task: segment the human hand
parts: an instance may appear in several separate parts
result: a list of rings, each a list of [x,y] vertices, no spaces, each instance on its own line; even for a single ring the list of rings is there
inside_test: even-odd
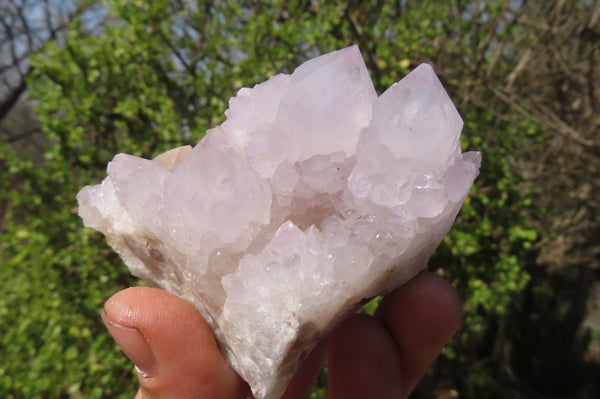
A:
[[[461,306],[455,291],[447,282],[433,274],[423,272],[384,298],[374,316],[359,314],[352,316],[340,324],[329,336],[317,346],[304,362],[289,385],[282,399],[301,399],[307,396],[326,358],[329,358],[328,390],[327,399],[378,398],[406,398],[411,392],[459,326],[461,319]],[[252,399],[247,385],[224,360],[208,324],[191,304],[162,290],[135,286],[117,293],[106,302],[102,315],[108,329],[125,353],[136,366],[141,387],[135,399]]]

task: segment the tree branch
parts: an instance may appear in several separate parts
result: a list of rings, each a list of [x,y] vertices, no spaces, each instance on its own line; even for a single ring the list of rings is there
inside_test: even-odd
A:
[[[25,92],[27,85],[25,77],[32,72],[33,68],[29,66],[28,70],[22,78],[18,86],[10,92],[9,96],[0,105],[0,123],[3,120],[18,101],[21,96]]]

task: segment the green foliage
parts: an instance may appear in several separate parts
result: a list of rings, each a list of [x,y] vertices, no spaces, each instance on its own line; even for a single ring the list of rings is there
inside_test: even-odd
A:
[[[115,267],[115,257],[102,241],[90,231],[81,229],[79,218],[70,210],[75,206],[72,196],[76,188],[64,181],[59,185],[52,179],[56,174],[34,169],[30,161],[17,158],[5,145],[0,146],[0,165],[10,165],[0,169],[0,203],[7,203],[0,233],[1,266],[0,271],[0,355],[0,393],[3,398],[17,398],[76,397],[82,395],[89,398],[120,397],[131,397],[135,385],[126,360],[107,335],[99,320],[99,312],[106,297],[131,281],[124,277],[123,269]]]
[[[0,147],[0,204],[7,208],[0,220],[0,384],[0,396],[9,398],[76,397],[132,397],[136,386],[129,363],[111,341],[98,316],[104,300],[119,289],[135,283],[99,235],[83,228],[76,214],[75,194],[81,186],[102,179],[106,163],[119,151],[149,158],[176,145],[196,143],[207,129],[223,121],[226,102],[240,87],[256,84],[277,73],[289,71],[310,56],[358,43],[380,92],[421,62],[433,63],[466,120],[463,147],[484,152],[481,174],[459,217],[457,225],[446,238],[432,262],[458,290],[465,307],[465,326],[445,355],[449,373],[467,397],[479,397],[494,377],[489,365],[478,358],[481,337],[505,323],[529,279],[526,267],[532,260],[532,247],[541,234],[529,224],[528,212],[533,212],[533,196],[518,189],[520,177],[514,173],[510,155],[529,140],[542,140],[543,130],[530,119],[516,125],[501,116],[509,109],[492,101],[492,94],[481,84],[481,76],[490,69],[487,51],[489,28],[480,18],[501,18],[505,1],[488,1],[484,11],[472,11],[468,2],[402,2],[398,7],[384,2],[311,2],[249,1],[198,2],[194,7],[167,0],[106,0],[107,19],[100,34],[89,33],[84,19],[72,20],[68,40],[62,45],[49,44],[32,60],[35,70],[30,85],[44,133],[54,142],[43,168],[37,169],[30,162],[15,156],[8,148]],[[514,59],[499,57],[494,70],[501,77],[514,65]],[[310,397],[323,397],[323,380]],[[507,26],[497,29],[500,34],[511,29]]]

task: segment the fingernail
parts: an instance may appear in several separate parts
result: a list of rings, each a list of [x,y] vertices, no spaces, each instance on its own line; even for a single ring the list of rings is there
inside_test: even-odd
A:
[[[146,378],[151,378],[156,377],[157,373],[156,366],[156,361],[149,345],[147,341],[138,329],[121,325],[110,319],[104,310],[101,311],[101,316],[107,328],[117,343],[130,360],[134,363],[136,370],[141,377]]]

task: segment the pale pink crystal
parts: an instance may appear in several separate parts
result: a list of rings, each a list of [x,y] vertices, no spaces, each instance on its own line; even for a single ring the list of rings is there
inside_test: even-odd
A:
[[[214,129],[193,149],[182,146],[151,161],[119,153],[108,166],[108,177],[99,185],[85,188],[78,194],[79,212],[86,226],[100,230],[134,274],[193,303],[210,324],[227,360],[250,385],[257,399],[278,399],[299,364],[318,340],[362,301],[400,286],[426,266],[427,260],[451,226],[479,170],[479,153],[460,153],[461,118],[430,66],[424,63],[378,98],[356,45],[309,60],[290,75],[278,75],[252,89],[244,88],[231,100],[226,122]]]

